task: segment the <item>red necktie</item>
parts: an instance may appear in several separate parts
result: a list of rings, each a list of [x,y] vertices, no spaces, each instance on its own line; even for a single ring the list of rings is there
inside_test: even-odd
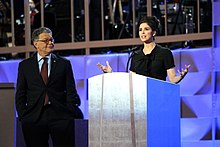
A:
[[[46,85],[47,85],[48,79],[48,58],[44,57],[46,58],[43,58],[44,61],[41,68],[41,75],[45,84]],[[47,93],[45,96],[45,100],[44,105],[48,104],[49,100]]]

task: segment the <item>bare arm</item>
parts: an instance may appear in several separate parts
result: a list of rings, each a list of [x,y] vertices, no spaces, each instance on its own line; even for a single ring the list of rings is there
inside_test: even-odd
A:
[[[176,73],[175,68],[172,68],[167,70],[167,74],[169,79],[172,83],[179,83],[185,76],[188,72],[188,70],[190,67],[190,65],[185,65],[185,69],[182,68],[182,71],[178,70],[179,75],[176,75]]]

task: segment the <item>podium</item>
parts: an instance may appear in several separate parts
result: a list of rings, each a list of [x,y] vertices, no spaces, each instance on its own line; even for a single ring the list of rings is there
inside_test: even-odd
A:
[[[14,102],[14,94],[15,88],[14,83],[0,83],[0,122],[0,147],[14,147],[16,143],[15,132],[16,134],[16,124]]]
[[[180,96],[179,85],[173,84],[168,82],[145,77],[137,74],[115,72],[117,73],[107,73],[89,78],[88,82],[89,114],[89,147],[180,147]]]

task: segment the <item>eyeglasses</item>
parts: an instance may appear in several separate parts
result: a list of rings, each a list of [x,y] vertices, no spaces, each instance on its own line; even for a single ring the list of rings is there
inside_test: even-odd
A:
[[[37,41],[46,43],[47,44],[51,41],[53,44],[54,42],[54,38],[50,38],[50,39],[41,40],[37,40]]]

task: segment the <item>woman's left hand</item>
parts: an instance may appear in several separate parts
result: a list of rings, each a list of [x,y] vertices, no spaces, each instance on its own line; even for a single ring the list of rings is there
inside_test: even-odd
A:
[[[185,65],[185,70],[183,67],[181,72],[179,69],[178,72],[180,74],[181,78],[184,78],[187,73],[188,73],[188,69],[189,69],[191,65]]]

